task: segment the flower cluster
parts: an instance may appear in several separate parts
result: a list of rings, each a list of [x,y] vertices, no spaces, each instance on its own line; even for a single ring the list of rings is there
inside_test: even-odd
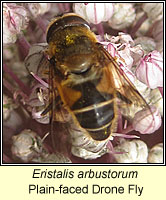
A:
[[[4,72],[3,83],[4,88],[3,101],[3,109],[4,133],[3,138],[4,146],[4,162],[13,163],[13,162],[58,163],[82,162],[107,163],[113,162],[120,163],[161,163],[163,154],[162,135],[163,95],[163,3],[3,3],[3,68]],[[50,83],[48,70],[50,63],[46,53],[48,45],[46,42],[46,32],[49,22],[58,15],[62,14],[67,12],[75,13],[81,16],[90,24],[91,30],[95,33],[98,40],[116,61],[120,67],[122,75],[133,84],[146,101],[147,107],[141,110],[136,110],[134,105],[126,115],[126,109],[119,110],[117,129],[108,140],[100,142],[96,142],[87,136],[81,127],[74,123],[72,116],[65,107],[60,105],[56,111],[56,116],[52,115],[52,120],[56,121],[56,126],[53,137],[48,134],[51,130],[50,121],[51,112],[49,108],[50,102]],[[130,123],[122,118],[129,119]],[[58,90],[53,91],[57,94]]]

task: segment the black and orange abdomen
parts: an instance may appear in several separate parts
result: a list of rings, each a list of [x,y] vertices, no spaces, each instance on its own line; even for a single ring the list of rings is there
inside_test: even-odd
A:
[[[115,116],[114,115],[114,108],[113,95],[108,94],[104,93],[100,93],[96,88],[96,86],[93,81],[90,81],[83,83],[74,87],[73,89],[74,89],[81,92],[81,97],[72,105],[70,109],[75,115],[81,127],[85,129],[90,135],[93,139],[99,141],[107,139],[110,136],[111,132],[110,130],[112,122]]]

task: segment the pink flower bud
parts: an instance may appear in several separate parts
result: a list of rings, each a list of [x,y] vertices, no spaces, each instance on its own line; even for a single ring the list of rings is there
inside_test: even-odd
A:
[[[26,5],[26,6],[34,17],[38,17],[36,16],[41,15],[47,12],[48,12],[51,7],[50,3],[28,3],[24,5]]]
[[[28,162],[32,160],[32,159],[36,157],[40,154],[41,154],[43,149],[42,144],[42,140],[36,133],[29,129],[24,129],[21,133],[12,137],[12,145],[11,150],[12,154],[15,159],[19,159],[24,162]]]
[[[116,51],[112,43],[108,42],[110,43],[107,43],[107,50],[113,58],[114,57],[115,57],[117,52]]]
[[[160,144],[157,144],[151,148],[148,156],[148,163],[163,163],[163,157],[164,159],[163,155],[164,157],[163,152],[164,152],[163,149],[163,143],[158,143]]]
[[[160,128],[161,124],[161,117],[159,113],[158,109],[155,109],[157,108],[151,106],[151,109],[144,109],[136,113],[134,117],[132,125],[135,130],[140,132],[142,134],[150,134],[154,132]]]
[[[113,4],[111,3],[90,3],[84,4],[86,3],[75,3],[73,7],[74,12],[80,15],[81,16],[90,23],[97,24],[98,24],[103,21],[108,21],[111,17],[113,13]]]
[[[3,6],[3,42],[6,43],[13,43],[15,42],[17,38],[16,39],[16,34],[20,33],[20,31],[25,29],[29,20],[28,18],[28,14],[24,7],[18,5],[14,3],[5,3]]]
[[[150,2],[142,4],[142,9],[147,13],[149,20],[153,22],[158,20],[162,18],[163,16],[163,3],[148,3]]]
[[[160,53],[156,51],[153,51],[147,55],[142,59],[141,59],[140,63],[136,69],[136,72],[135,72],[138,79],[142,82],[146,84],[149,88],[154,89],[158,87],[163,87],[163,61],[162,57]]]
[[[123,152],[125,153],[114,154],[114,156],[116,160],[117,163],[147,163],[148,151],[147,145],[143,141],[136,139],[128,141],[130,140],[128,140],[122,139],[124,140],[120,140],[120,144],[114,147],[115,152]]]
[[[114,13],[112,17],[109,21],[109,25],[114,29],[119,29],[121,30],[131,25],[134,21],[136,16],[135,11],[135,9],[134,9],[132,4],[130,3],[115,3],[114,6]]]

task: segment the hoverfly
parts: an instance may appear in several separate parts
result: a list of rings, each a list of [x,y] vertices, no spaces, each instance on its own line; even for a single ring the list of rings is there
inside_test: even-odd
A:
[[[50,23],[47,32],[47,39],[48,47],[46,51],[49,58],[50,65],[49,70],[49,83],[50,101],[49,105],[43,113],[43,115],[49,112],[51,116],[50,123],[54,122],[56,113],[56,109],[59,105],[63,105],[71,115],[74,122],[76,124],[94,140],[100,142],[108,139],[111,135],[117,129],[118,111],[119,108],[124,107],[129,108],[134,105],[136,107],[147,107],[147,104],[143,98],[121,69],[116,61],[105,49],[101,44],[99,44],[94,33],[90,29],[88,23],[78,15],[69,13],[57,18]]]

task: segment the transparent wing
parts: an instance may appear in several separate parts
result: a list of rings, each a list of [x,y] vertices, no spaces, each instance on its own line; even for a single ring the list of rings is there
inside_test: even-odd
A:
[[[55,66],[51,64],[49,66],[49,106],[46,108],[48,109],[47,112],[49,111],[50,121],[50,127],[49,125],[52,143],[54,150],[56,150],[62,153],[63,152],[65,152],[66,154],[67,149],[66,149],[68,141],[67,140],[68,134],[69,136],[67,124],[66,122],[69,120],[67,118],[69,114],[66,109],[65,109],[60,97],[59,92],[57,88],[58,86],[57,77],[55,71]]]
[[[103,71],[103,75],[102,79],[97,87],[99,91],[108,93],[113,94],[116,96],[118,103],[118,107],[122,109],[124,114],[125,113],[129,115],[132,109],[132,115],[133,115],[140,110],[144,108],[148,108],[150,109],[149,105],[147,104],[145,100],[133,84],[126,75],[119,65],[115,60],[104,48],[100,46],[100,47],[108,60],[108,65],[104,67]]]

